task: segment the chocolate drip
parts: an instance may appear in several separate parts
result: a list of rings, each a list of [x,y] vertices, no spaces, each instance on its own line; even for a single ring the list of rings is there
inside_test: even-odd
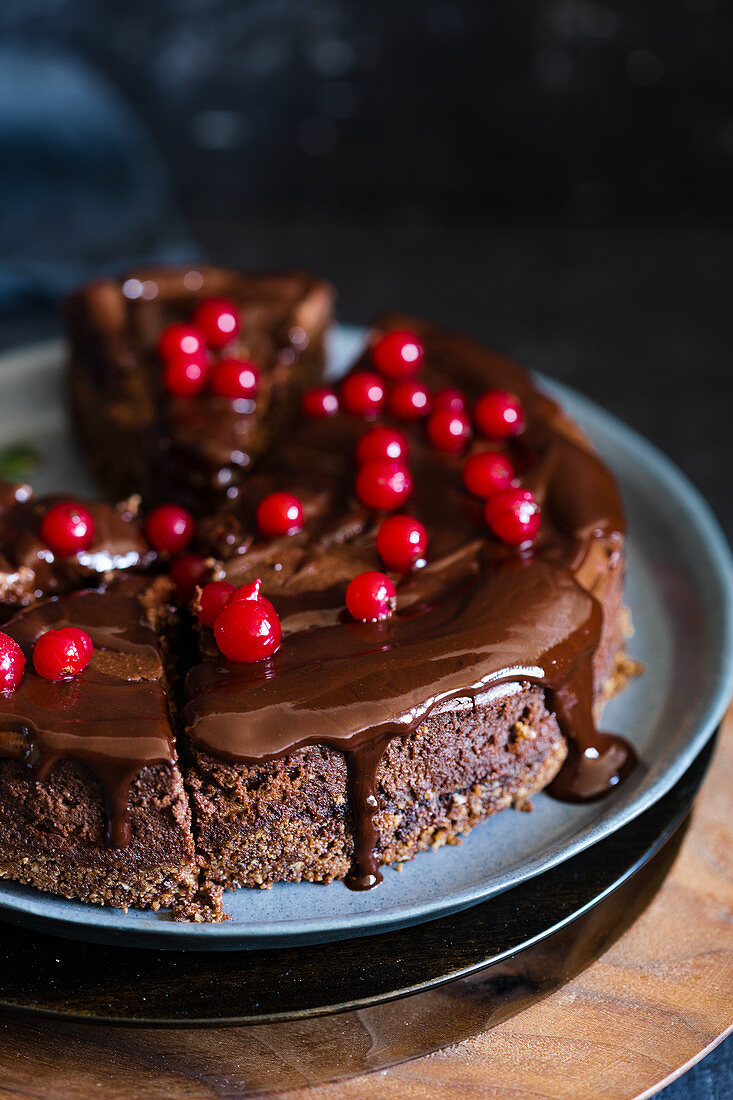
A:
[[[155,632],[146,620],[140,598],[146,586],[144,581],[130,579],[107,591],[88,591],[51,599],[19,615],[3,628],[21,646],[27,661],[22,684],[12,694],[0,695],[0,756],[23,760],[42,781],[57,762],[68,757],[84,762],[102,784],[108,844],[122,848],[130,842],[129,809],[129,788],[142,767],[174,761],[175,752],[161,679],[163,674]],[[33,669],[31,650],[42,632],[73,625],[88,631],[96,648],[90,664],[76,679],[59,682],[44,680]]]

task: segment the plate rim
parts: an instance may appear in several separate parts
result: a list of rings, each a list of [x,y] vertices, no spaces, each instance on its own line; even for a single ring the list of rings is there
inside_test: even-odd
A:
[[[233,950],[352,938],[385,932],[402,925],[436,919],[475,904],[558,865],[622,828],[664,796],[678,781],[721,720],[733,692],[733,558],[724,533],[706,499],[677,465],[638,431],[576,389],[535,371],[530,372],[540,386],[561,401],[569,399],[581,413],[606,422],[625,450],[639,455],[646,467],[684,507],[685,514],[703,538],[709,566],[708,580],[717,595],[719,639],[718,660],[707,690],[707,699],[695,732],[673,763],[630,804],[617,810],[613,820],[598,819],[588,825],[569,843],[528,860],[511,880],[488,890],[474,883],[449,897],[441,898],[425,912],[425,902],[411,902],[363,915],[310,917],[302,920],[259,921],[242,930],[241,924],[193,924],[162,921],[154,916],[138,918],[135,928],[119,927],[119,909],[95,906],[90,915],[71,909],[67,914],[47,911],[50,906],[62,906],[67,899],[36,892],[26,897],[5,897],[3,887],[18,885],[0,880],[0,919],[43,925],[48,931],[80,939],[87,938],[115,943],[133,937],[140,945],[163,949]],[[63,358],[64,340],[54,339],[0,351],[0,366],[14,359],[17,370],[54,356]],[[367,330],[359,326],[337,325],[335,329],[354,339]],[[344,929],[350,920],[357,927]]]

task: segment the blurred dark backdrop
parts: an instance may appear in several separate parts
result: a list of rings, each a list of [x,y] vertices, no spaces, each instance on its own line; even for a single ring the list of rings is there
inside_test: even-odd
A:
[[[516,0],[508,5],[462,0],[103,0],[4,0],[0,6],[0,300],[5,344],[54,328],[49,306],[72,283],[97,271],[118,269],[145,258],[181,259],[200,254],[247,268],[302,263],[335,280],[343,319],[362,322],[387,305],[402,305],[457,326],[585,390],[652,437],[689,471],[733,530],[733,499],[727,482],[731,463],[731,297],[733,290],[733,6],[721,0]]]

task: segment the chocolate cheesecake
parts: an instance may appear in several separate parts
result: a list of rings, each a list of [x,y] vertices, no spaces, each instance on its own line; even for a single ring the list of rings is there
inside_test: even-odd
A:
[[[595,719],[603,699],[624,680],[624,514],[615,480],[576,425],[514,363],[466,338],[397,312],[382,316],[338,393],[304,390],[319,379],[332,295],[326,285],[303,274],[253,278],[203,268],[195,271],[155,270],[87,286],[71,299],[70,390],[74,417],[91,462],[110,494],[141,493],[146,511],[162,502],[184,504],[196,514],[193,549],[212,574],[276,618],[279,644],[258,659],[226,656],[218,619],[207,626],[199,593],[188,612],[171,610],[166,557],[137,563],[161,575],[124,577],[117,565],[97,574],[95,591],[70,592],[88,583],[81,570],[27,591],[66,593],[26,607],[5,628],[27,657],[18,688],[0,696],[0,874],[52,891],[116,905],[172,906],[179,919],[217,919],[222,888],[342,879],[356,890],[378,885],[382,867],[450,842],[502,808],[524,806],[541,789],[570,802],[599,798],[619,785],[635,764],[633,748],[621,738],[597,731]],[[259,386],[251,399],[222,395],[212,382],[182,396],[189,376],[166,383],[161,341],[171,326],[187,325],[213,297],[231,302],[238,335],[199,366],[213,377],[224,355],[257,366]],[[88,666],[71,680],[45,682],[31,666],[36,639],[60,623],[87,630],[95,646]],[[483,455],[498,463],[521,507],[510,523],[528,524],[515,538],[504,513],[492,518],[492,493],[474,489],[467,463]],[[407,401],[377,353],[384,338],[407,332],[420,352],[419,384]],[[389,513],[424,533],[427,543],[398,569],[381,540]],[[386,581],[384,613],[355,615],[346,589],[365,575]],[[478,411],[488,395],[502,395],[517,424],[494,438]],[[402,451],[386,472],[366,450],[392,433]],[[274,498],[298,518],[280,529],[263,515]],[[17,549],[12,538],[0,545],[10,563]]]

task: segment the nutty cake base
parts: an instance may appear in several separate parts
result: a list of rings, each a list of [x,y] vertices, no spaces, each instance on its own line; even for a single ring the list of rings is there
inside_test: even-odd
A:
[[[449,843],[498,811],[525,801],[552,781],[567,755],[566,743],[540,689],[528,688],[491,702],[468,706],[431,718],[410,737],[393,740],[387,748],[378,776],[380,809],[377,814],[379,859],[384,865],[409,860],[423,850]],[[344,756],[319,745],[295,753],[280,762],[243,768],[199,753],[187,777],[197,829],[197,849],[208,878],[226,887],[267,887],[278,881],[331,882],[345,877],[351,868],[353,844]]]

